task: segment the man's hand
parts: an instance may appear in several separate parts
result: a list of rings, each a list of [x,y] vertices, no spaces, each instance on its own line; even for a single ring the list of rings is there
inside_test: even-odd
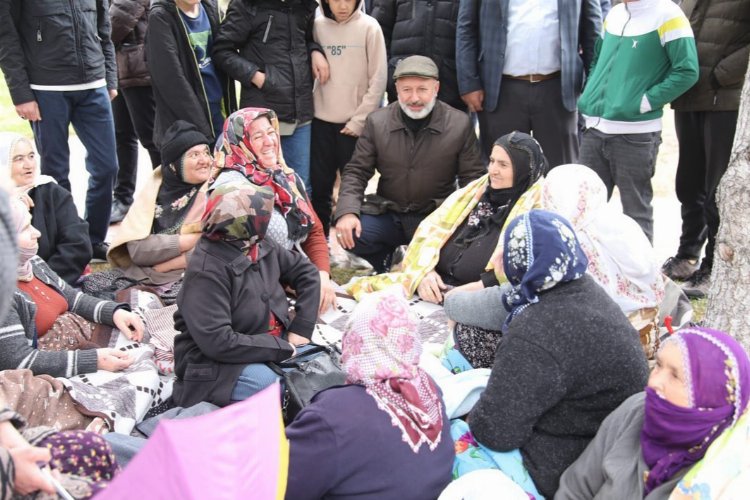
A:
[[[129,355],[122,351],[108,348],[97,349],[97,369],[115,372],[126,369],[133,363],[133,359]]]
[[[39,467],[40,463],[47,464],[51,459],[50,451],[46,448],[36,447],[26,444],[8,450],[12,458],[15,468],[14,491],[22,495],[27,495],[41,490],[46,493],[54,495],[56,493],[54,487],[42,473]]]
[[[265,74],[259,70],[255,72],[255,73],[251,79],[251,83],[257,87],[257,88],[262,89],[265,83]]]
[[[114,312],[113,321],[115,325],[129,340],[139,342],[142,340],[144,331],[144,326],[139,316],[133,312],[123,309],[119,309]]]
[[[108,89],[108,94],[111,102],[113,100],[117,97],[118,94],[118,91],[115,89]]]
[[[353,214],[346,214],[337,221],[335,228],[338,241],[343,248],[348,250],[354,247],[354,235],[358,238],[361,236],[361,223],[358,217]]]
[[[444,283],[439,275],[434,271],[430,271],[421,281],[417,289],[419,296],[425,301],[437,304],[441,303],[443,299],[443,291],[447,289],[447,287]]]
[[[319,315],[323,313],[330,308],[336,306],[336,296],[334,284],[330,279],[329,274],[325,271],[319,271],[321,287]]]
[[[312,71],[314,78],[319,80],[320,84],[325,84],[328,80],[330,76],[330,72],[329,65],[325,56],[321,52],[314,50],[311,55],[312,67]]]
[[[476,91],[470,92],[461,96],[461,98],[468,107],[470,112],[478,112],[483,110],[484,90],[478,90]]]
[[[340,132],[341,134],[357,138],[358,136],[359,135],[347,127],[344,127]]]
[[[32,101],[24,103],[14,106],[19,117],[22,119],[34,122],[35,121],[39,121],[42,119],[38,104],[36,101]]]

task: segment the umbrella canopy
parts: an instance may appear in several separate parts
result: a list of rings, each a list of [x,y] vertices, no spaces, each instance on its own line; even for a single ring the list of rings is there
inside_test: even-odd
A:
[[[187,419],[162,421],[144,448],[101,494],[97,496],[98,500],[145,498],[152,499],[228,499],[253,498],[261,500],[283,499],[287,483],[288,447],[281,415],[279,384],[275,383],[247,400],[209,414]]]

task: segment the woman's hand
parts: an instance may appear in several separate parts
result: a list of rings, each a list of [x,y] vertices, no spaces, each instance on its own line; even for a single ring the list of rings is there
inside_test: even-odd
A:
[[[12,188],[12,192],[11,196],[20,199],[26,206],[29,210],[34,207],[33,199],[29,196],[28,192],[35,187],[33,184],[27,184],[29,185],[19,186]]]
[[[468,283],[454,288],[445,293],[444,298],[456,292],[467,292],[476,291],[484,289],[483,281],[479,280],[474,282]]]
[[[179,234],[179,249],[182,254],[194,248],[201,237],[203,233],[191,233],[187,234]]]
[[[169,272],[175,270],[186,269],[187,263],[186,253],[183,253],[178,256],[163,262],[154,265],[153,267],[154,271],[158,272],[163,273]]]
[[[358,134],[353,131],[347,127],[344,127],[340,132],[341,134],[356,138],[358,137]]]
[[[305,345],[310,343],[310,340],[300,335],[296,334],[292,332],[288,332],[287,336],[287,340],[292,346],[297,347]]]
[[[114,312],[113,321],[115,325],[129,340],[139,342],[142,340],[144,332],[144,326],[139,316],[133,312],[123,309],[119,309]]]
[[[334,283],[331,281],[328,273],[324,271],[319,271],[321,284],[320,303],[319,314],[323,313],[331,307],[335,307],[337,303]]]
[[[124,352],[119,350],[108,348],[97,349],[97,369],[115,372],[123,370],[129,367],[133,362],[133,358]]]
[[[8,450],[12,458],[15,468],[14,491],[22,495],[27,495],[41,490],[46,493],[53,495],[56,493],[54,487],[51,483],[42,473],[40,469],[40,464],[47,464],[51,459],[50,451],[46,448],[34,447],[26,443],[25,445],[19,446]]]
[[[319,80],[320,84],[324,84],[329,80],[330,72],[329,65],[325,56],[321,52],[314,50],[311,54],[312,71],[314,78]]]
[[[443,299],[443,291],[447,289],[447,287],[442,280],[438,273],[434,271],[430,271],[421,281],[417,288],[418,295],[425,301],[437,304],[441,303]]]

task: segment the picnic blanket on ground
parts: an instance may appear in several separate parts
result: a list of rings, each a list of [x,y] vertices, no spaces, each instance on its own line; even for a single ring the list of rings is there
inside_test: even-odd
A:
[[[49,426],[61,431],[86,429],[92,421],[92,417],[86,416],[79,412],[74,401],[65,389],[63,383],[59,380],[47,375],[34,376],[31,370],[24,369],[0,371],[0,398],[6,406],[13,409],[25,418],[29,427]]]
[[[102,346],[118,349],[128,352],[134,359],[133,364],[126,370],[118,372],[99,371],[92,373],[57,379],[64,385],[82,413],[104,419],[109,430],[129,435],[136,423],[141,421],[150,409],[163,403],[172,395],[173,375],[161,376],[155,362],[154,347],[148,344],[149,336],[144,336],[144,343],[131,342],[118,329],[113,328],[110,338],[101,340]],[[147,333],[149,330],[149,317],[164,306],[155,294],[134,287],[118,292],[118,301],[131,303],[131,309],[143,319]]]
[[[319,344],[333,346],[341,350],[341,339],[350,315],[357,303],[355,299],[346,293],[343,288],[337,287],[337,307],[333,310],[329,310],[320,317],[313,332],[312,341]],[[450,330],[448,326],[448,319],[441,305],[434,304],[424,301],[415,295],[409,302],[410,311],[415,315],[419,322],[418,332],[423,344],[443,344],[450,335]]]

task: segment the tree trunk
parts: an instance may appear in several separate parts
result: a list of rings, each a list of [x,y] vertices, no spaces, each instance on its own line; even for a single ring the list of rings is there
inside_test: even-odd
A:
[[[750,353],[750,68],[749,66],[742,91],[736,131],[729,166],[720,183],[717,194],[717,204],[719,209],[720,221],[717,238],[705,322],[707,326],[728,332],[741,342],[746,351]]]

